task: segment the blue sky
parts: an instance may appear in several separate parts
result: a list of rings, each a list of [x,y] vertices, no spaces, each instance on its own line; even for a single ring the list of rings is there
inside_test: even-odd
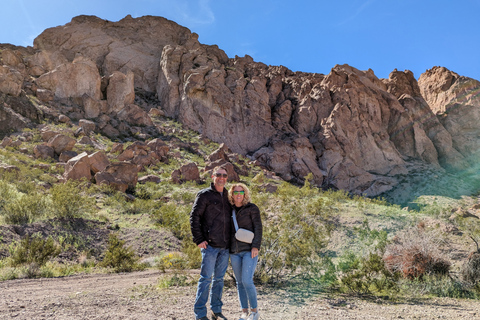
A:
[[[33,39],[45,29],[66,24],[75,16],[82,14],[93,15],[112,21],[117,21],[129,14],[136,18],[145,15],[162,16],[190,29],[198,34],[200,43],[218,45],[229,57],[249,55],[256,61],[271,65],[282,65],[294,71],[313,72],[327,74],[337,64],[348,64],[361,70],[372,69],[379,78],[387,78],[389,73],[395,69],[412,71],[417,79],[424,72],[434,66],[443,66],[459,74],[480,80],[480,0],[304,0],[134,0],[75,0],[1,0],[0,43],[10,43],[23,46],[33,45]]]

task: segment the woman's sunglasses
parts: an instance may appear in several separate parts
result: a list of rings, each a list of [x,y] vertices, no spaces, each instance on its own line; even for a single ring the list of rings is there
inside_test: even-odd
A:
[[[233,191],[233,194],[236,195],[244,195],[245,191]]]
[[[226,178],[229,176],[227,174],[221,173],[216,173],[215,176],[217,177],[221,177]]]

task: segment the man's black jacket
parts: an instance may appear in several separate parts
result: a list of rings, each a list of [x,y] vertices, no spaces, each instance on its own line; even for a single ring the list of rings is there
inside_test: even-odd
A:
[[[220,248],[229,248],[230,244],[231,228],[231,214],[232,210],[228,200],[228,192],[224,187],[223,194],[217,191],[211,182],[211,186],[198,192],[190,215],[190,223],[193,239],[197,245],[206,240],[210,246]]]

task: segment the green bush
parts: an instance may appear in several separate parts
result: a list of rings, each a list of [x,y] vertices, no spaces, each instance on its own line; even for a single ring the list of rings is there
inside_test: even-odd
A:
[[[255,274],[256,278],[263,282],[277,283],[296,276],[299,268],[304,275],[311,273],[319,265],[323,263],[322,254],[327,244],[332,225],[330,221],[333,212],[329,201],[324,201],[318,189],[310,187],[307,182],[303,188],[298,188],[288,184],[284,183],[277,190],[282,211],[273,216],[268,216],[264,213],[262,217],[263,229],[263,237],[258,264]]]
[[[119,240],[116,234],[110,233],[108,241],[108,247],[105,253],[105,256],[103,260],[99,265],[103,267],[108,267],[112,268],[117,272],[128,272],[136,270],[142,269],[142,266],[138,262],[139,259],[131,247],[125,247],[125,240]]]
[[[51,237],[44,239],[39,236],[33,236],[27,235],[18,243],[15,242],[11,244],[9,249],[10,255],[10,262],[11,266],[30,265],[35,265],[38,267],[43,266],[46,262],[60,253],[60,248]]]
[[[66,219],[77,218],[90,213],[95,209],[95,198],[84,196],[82,193],[82,189],[86,188],[84,183],[73,180],[68,180],[66,183],[54,185],[51,190],[52,212],[55,217],[63,218]]]
[[[153,211],[151,216],[154,221],[159,225],[171,231],[175,236],[181,240],[188,238],[191,242],[191,234],[189,217],[190,210],[191,210],[189,206],[180,206],[174,202],[170,202],[163,205],[159,208]]]
[[[3,213],[5,222],[11,224],[25,224],[33,222],[37,219],[41,217],[46,213],[47,207],[47,202],[44,195],[35,193],[30,194],[20,195],[3,204],[2,214]]]
[[[369,253],[366,257],[362,257],[352,252],[348,252],[342,256],[337,267],[339,272],[340,288],[351,293],[360,294],[370,294],[386,292],[398,292],[398,285],[397,283],[400,277],[399,273],[393,273],[386,269],[382,256],[378,253]]]

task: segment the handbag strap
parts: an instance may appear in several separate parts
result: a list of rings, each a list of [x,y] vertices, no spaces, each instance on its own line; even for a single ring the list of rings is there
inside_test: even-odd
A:
[[[235,209],[232,209],[232,215],[235,228],[235,231],[238,231],[238,224],[236,218],[236,213]]]

